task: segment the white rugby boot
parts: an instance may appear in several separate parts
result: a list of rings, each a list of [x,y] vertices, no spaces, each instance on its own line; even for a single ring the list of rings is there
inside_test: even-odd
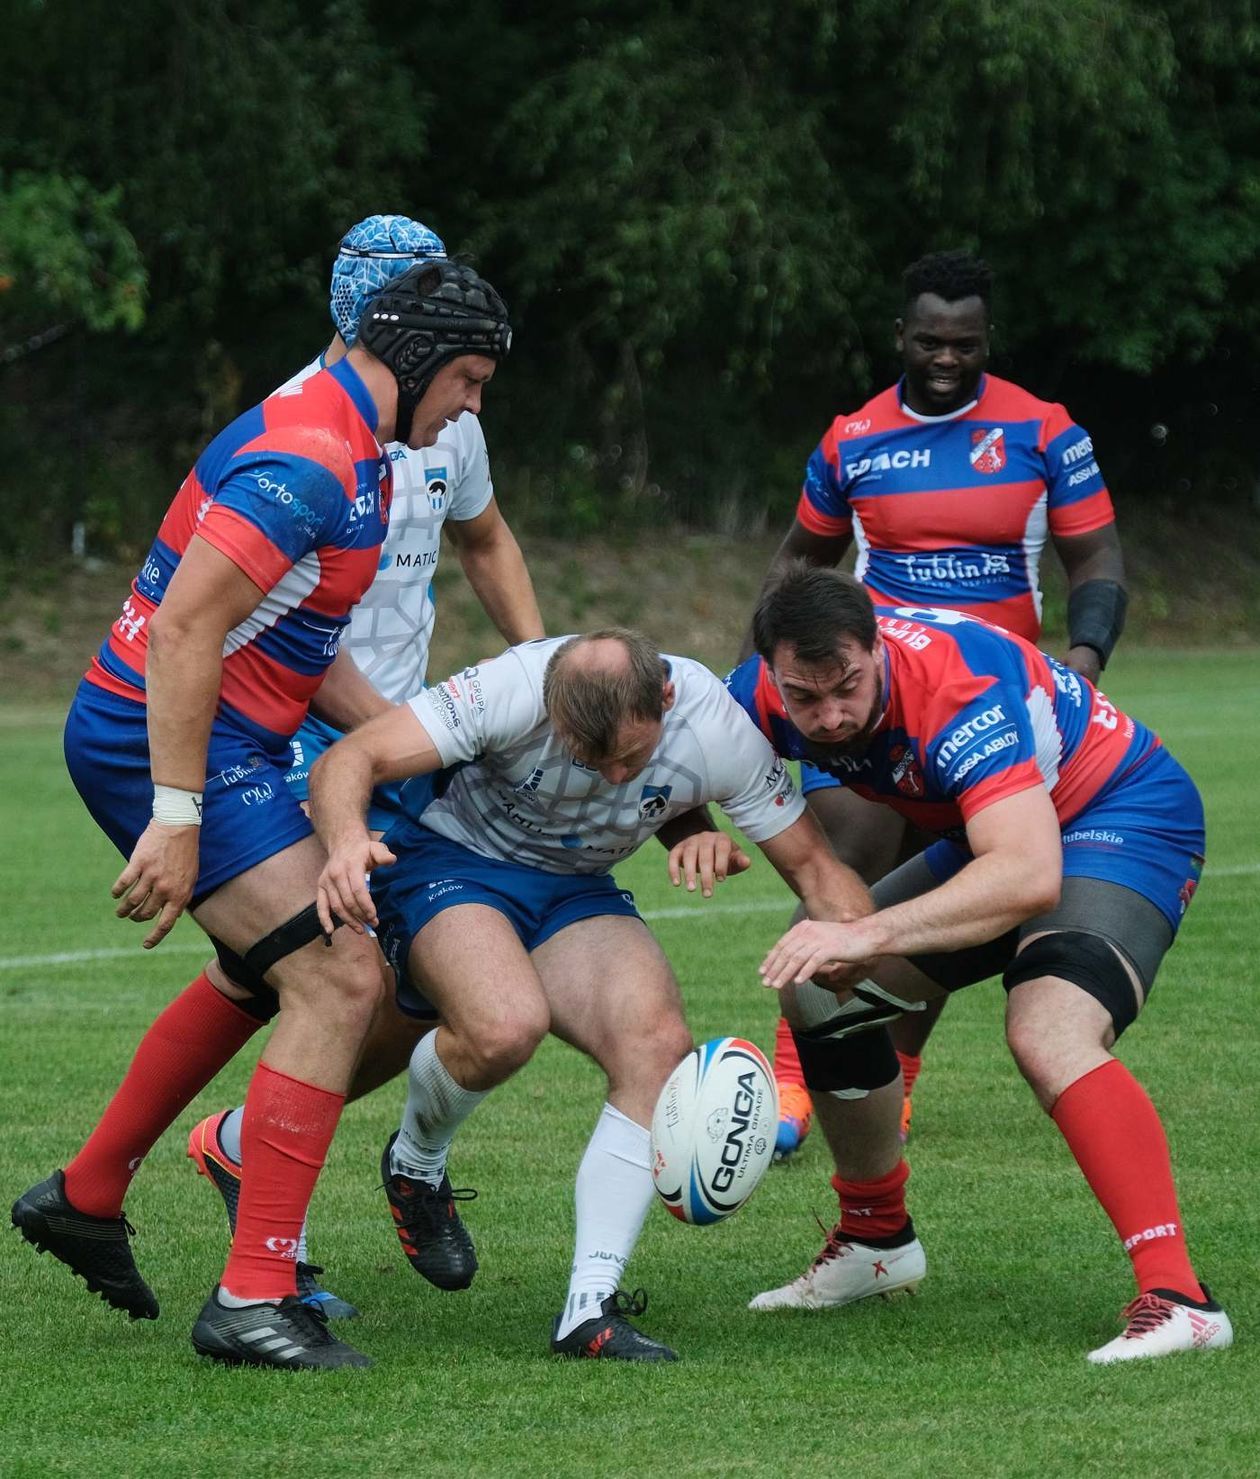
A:
[[[1188,1351],[1223,1349],[1232,1345],[1233,1333],[1229,1318],[1204,1285],[1205,1303],[1189,1302],[1185,1296],[1169,1290],[1155,1290],[1140,1295],[1124,1308],[1120,1318],[1126,1322],[1126,1328],[1119,1336],[1087,1354],[1089,1363],[1101,1365],[1130,1360],[1159,1357]]]
[[[886,1297],[898,1292],[914,1293],[926,1273],[926,1254],[917,1236],[902,1245],[890,1248],[871,1246],[839,1235],[838,1225],[827,1236],[824,1247],[805,1273],[785,1286],[757,1294],[747,1307],[757,1312],[790,1308],[816,1310],[839,1307],[872,1296]]]

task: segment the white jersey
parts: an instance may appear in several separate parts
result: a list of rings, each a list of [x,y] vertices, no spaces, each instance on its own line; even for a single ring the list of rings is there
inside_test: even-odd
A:
[[[543,678],[550,657],[565,637],[524,643],[487,663],[432,686],[408,701],[447,766],[457,766],[444,793],[422,812],[424,826],[484,856],[566,874],[603,874],[636,850],[671,817],[714,801],[753,842],[765,842],[799,819],[806,806],[783,763],[716,676],[695,660],[666,656],[676,701],[664,715],[660,740],[646,768],[631,780],[614,786],[574,759],[556,737],[543,704]]]
[[[442,526],[447,517],[463,522],[483,513],[493,496],[487,448],[478,418],[467,411],[454,422],[447,422],[434,446],[415,450],[394,442],[386,447],[393,466],[393,500],[388,532],[381,548],[378,574],[359,604],[354,607],[343,643],[361,671],[384,697],[397,704],[419,690],[424,682],[435,615],[431,583],[439,562]],[[310,363],[280,389],[292,389],[322,368],[322,357]]]

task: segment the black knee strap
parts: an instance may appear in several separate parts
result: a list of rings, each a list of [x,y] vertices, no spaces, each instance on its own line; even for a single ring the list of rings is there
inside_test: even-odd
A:
[[[843,1037],[824,1039],[792,1031],[807,1087],[811,1090],[861,1097],[892,1082],[901,1070],[888,1028],[879,1026]]]
[[[277,992],[249,967],[244,959],[219,939],[210,936],[219,964],[226,975],[233,984],[250,993],[245,999],[230,998],[235,1005],[261,1023],[266,1023],[272,1020],[279,1011],[280,1005]]]
[[[319,918],[316,904],[312,903],[265,936],[249,949],[243,958],[246,969],[254,976],[261,978],[279,961],[317,939],[323,938],[326,945],[331,945],[331,936],[325,932]],[[334,928],[344,922],[334,914]]]
[[[1117,1037],[1136,1019],[1138,1004],[1134,985],[1116,948],[1103,937],[1078,930],[1061,930],[1042,935],[1023,950],[1007,965],[1002,981],[1007,992],[1025,982],[1047,976],[1069,981],[1098,1001],[1110,1013]]]

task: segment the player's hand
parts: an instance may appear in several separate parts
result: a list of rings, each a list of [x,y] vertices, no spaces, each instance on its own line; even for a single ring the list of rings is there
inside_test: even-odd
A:
[[[1101,659],[1095,649],[1089,646],[1080,645],[1071,648],[1067,654],[1066,665],[1073,671],[1086,678],[1091,683],[1097,686],[1101,673]]]
[[[863,922],[841,923],[807,920],[796,924],[783,935],[770,950],[760,968],[762,984],[777,991],[790,983],[801,984],[815,977],[830,990],[849,985],[865,973],[864,965],[874,954],[863,930]]]
[[[316,903],[320,922],[325,932],[331,935],[337,924],[336,916],[356,932],[362,934],[367,926],[376,927],[378,920],[366,877],[373,869],[394,864],[397,858],[381,841],[373,839],[365,830],[361,837],[338,843],[332,850],[318,881]]]
[[[151,821],[138,840],[128,863],[110,891],[119,902],[115,915],[138,922],[146,922],[157,917],[158,923],[143,942],[143,948],[152,949],[167,935],[189,902],[198,876],[200,826],[177,826]]]
[[[716,884],[751,867],[751,860],[726,832],[719,831],[704,831],[690,835],[670,850],[667,862],[670,880],[675,887],[685,884],[688,891],[695,891],[698,881],[703,898],[711,898]]]

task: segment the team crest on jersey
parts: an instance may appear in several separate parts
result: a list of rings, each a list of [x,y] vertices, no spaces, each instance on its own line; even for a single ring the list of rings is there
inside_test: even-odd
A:
[[[448,477],[446,467],[442,466],[425,470],[426,489],[431,508],[434,513],[441,513],[444,507],[448,489]]]
[[[1202,855],[1193,854],[1191,858],[1191,875],[1186,880],[1179,891],[1179,897],[1181,905],[1181,911],[1183,915],[1190,904],[1200,882],[1205,860]]]
[[[531,794],[537,792],[538,788],[544,777],[543,769],[535,767],[525,779],[512,786],[512,791],[516,794],[527,793]]]
[[[642,790],[639,808],[639,816],[645,820],[651,820],[663,814],[667,807],[673,789],[669,785],[660,787],[645,785]]]
[[[988,430],[977,429],[972,432],[972,446],[969,454],[970,462],[979,472],[990,474],[1001,471],[1006,466],[1006,455],[1004,441],[1004,432],[1001,427]]]
[[[897,746],[890,751],[889,759],[893,781],[898,791],[909,797],[916,798],[923,796],[925,789],[923,775],[913,751],[909,746]]]

